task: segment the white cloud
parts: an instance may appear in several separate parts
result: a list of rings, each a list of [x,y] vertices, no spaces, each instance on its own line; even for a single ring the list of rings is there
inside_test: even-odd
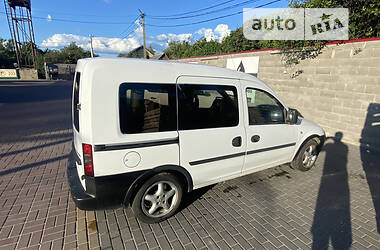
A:
[[[93,37],[93,45],[95,53],[124,53],[129,51],[141,45],[139,41],[136,37],[130,37],[122,39],[120,38],[111,38],[97,37]],[[42,47],[51,48],[61,48],[68,45],[73,42],[74,42],[80,47],[84,49],[89,50],[90,48],[89,37],[80,36],[71,34],[56,34],[44,40],[41,44]]]
[[[205,37],[207,41],[211,41],[212,40],[220,42],[224,39],[223,38],[229,35],[231,31],[228,26],[229,25],[223,24],[219,24],[214,30],[210,28],[204,28],[200,29],[193,33],[174,34],[172,33],[166,34],[162,34],[158,35],[153,39],[151,40],[156,40],[156,42],[160,44],[164,44],[163,48],[167,46],[169,42],[176,41],[182,41],[195,42],[198,38],[203,37]]]
[[[161,34],[157,36],[156,35],[156,39],[159,41],[166,41],[168,38],[168,36],[164,34]],[[150,38],[155,38],[153,37],[152,37]]]
[[[206,39],[206,41],[211,41],[211,40],[215,41],[216,39],[216,37],[212,29],[207,29],[203,28],[199,30],[195,33],[200,35]]]
[[[168,46],[169,42],[176,41],[181,41],[179,42],[185,41],[192,42],[193,40],[193,34],[189,33],[177,34],[170,33],[168,34],[162,34],[155,36],[150,36],[147,41],[147,44],[151,45],[154,50],[158,52],[160,52],[164,50]]]
[[[161,34],[154,36],[148,36],[147,41],[147,45],[153,47],[157,52],[161,52],[168,46],[169,42],[176,41],[187,41],[192,43],[201,37],[205,37],[207,41],[213,40],[219,42],[221,42],[223,38],[229,35],[231,31],[226,24],[218,24],[214,30],[210,28],[203,28],[193,33],[185,33],[177,34],[171,33]],[[93,45],[95,53],[111,53],[115,54],[122,53],[126,53],[135,48],[142,45],[142,28],[138,21],[136,21],[137,27],[134,32],[124,38],[115,38],[93,37]],[[56,48],[58,49],[68,45],[72,42],[74,42],[79,46],[87,50],[90,50],[89,38],[85,36],[81,36],[72,34],[56,34],[42,41],[41,46],[47,48]]]
[[[48,14],[47,17],[47,21],[50,22],[51,22],[52,18],[50,14]]]
[[[219,24],[214,30],[210,29],[203,28],[197,31],[196,34],[200,35],[205,38],[206,38],[206,41],[211,41],[211,40],[220,42],[224,39],[223,38],[229,35],[231,31],[228,26],[229,25],[223,24]]]
[[[220,42],[226,37],[230,35],[231,31],[228,26],[229,25],[223,24],[219,24],[214,30],[214,31],[217,35],[218,37],[218,41]]]

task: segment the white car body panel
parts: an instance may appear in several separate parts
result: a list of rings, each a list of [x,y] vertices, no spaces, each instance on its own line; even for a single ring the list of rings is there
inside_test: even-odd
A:
[[[189,171],[193,178],[194,187],[203,186],[209,183],[215,183],[231,175],[240,175],[244,162],[244,155],[237,157],[191,166],[190,162],[208,159],[223,156],[242,153],[245,149],[245,142],[244,137],[245,133],[244,129],[243,110],[242,104],[240,101],[238,106],[239,112],[239,125],[232,127],[228,127],[204,129],[187,130],[179,131],[180,145],[180,165],[184,167]],[[239,80],[218,78],[181,76],[177,81],[178,84],[197,84],[224,85],[235,86],[237,89],[238,99],[242,98],[239,86]],[[232,140],[237,136],[242,136],[242,145],[239,147],[232,146]]]
[[[247,116],[245,124],[247,147],[246,151],[247,151],[243,173],[250,172],[256,169],[261,169],[266,167],[275,166],[285,163],[290,162],[295,148],[296,142],[298,141],[296,125],[284,124],[251,125],[249,125]],[[282,103],[272,90],[261,86],[255,82],[241,80],[241,86],[242,94],[245,95],[247,88],[254,88],[262,90],[272,95],[281,103]],[[248,114],[247,98],[243,98],[244,114]],[[252,142],[251,138],[256,135],[260,136],[260,140],[257,142]],[[260,152],[259,151],[280,146],[280,148]],[[286,146],[290,144],[295,144],[292,146]]]
[[[95,177],[116,175],[136,171],[152,169],[164,165],[177,165],[186,169],[190,174],[193,181],[194,189],[224,180],[233,178],[291,161],[305,138],[312,135],[321,136],[325,134],[319,126],[304,119],[300,119],[300,123],[295,125],[284,124],[249,126],[248,121],[245,88],[250,87],[261,89],[271,94],[287,109],[288,109],[271,88],[261,81],[250,75],[218,67],[172,62],[166,62],[151,60],[127,59],[111,59],[96,58],[78,60],[76,71],[81,72],[80,95],[81,108],[79,117],[80,131],[74,130],[74,145],[79,158],[83,159],[82,148],[82,143],[97,145],[111,145],[145,143],[162,140],[179,140],[178,144],[94,152],[93,157]],[[233,127],[134,134],[123,134],[120,129],[119,112],[119,85],[126,82],[131,83],[193,84],[211,84],[236,86],[238,92],[239,122],[238,126]],[[244,153],[240,156],[192,166],[190,162],[239,153]],[[127,167],[125,163],[125,156],[131,152],[135,152],[142,158],[136,167]],[[246,152],[295,142],[294,146],[253,154],[246,155]],[[242,136],[242,145],[238,147],[232,147],[232,138]],[[261,139],[259,143],[253,144],[250,139],[253,134],[260,134]],[[79,178],[84,175],[83,166],[77,165]],[[85,189],[85,183],[82,178],[81,183]]]

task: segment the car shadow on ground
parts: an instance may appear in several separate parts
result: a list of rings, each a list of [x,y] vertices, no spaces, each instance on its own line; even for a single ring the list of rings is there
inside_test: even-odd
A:
[[[187,194],[183,196],[179,209],[177,212],[178,213],[179,213],[186,208],[192,204],[203,196],[217,184],[215,184],[213,185],[208,186],[194,190]]]
[[[313,237],[312,249],[328,249],[330,240],[334,249],[348,249],[352,243],[351,217],[350,210],[350,194],[348,182],[347,161],[348,151],[348,147],[341,141],[343,137],[343,133],[337,132],[333,138],[328,138],[323,150],[326,152],[326,156],[321,179],[314,216],[313,223],[311,230]]]

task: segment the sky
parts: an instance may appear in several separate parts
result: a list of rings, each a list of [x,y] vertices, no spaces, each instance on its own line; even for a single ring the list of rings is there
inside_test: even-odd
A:
[[[224,37],[229,35],[231,30],[238,28],[242,25],[243,18],[242,14],[235,15],[206,22],[202,22],[241,11],[245,8],[254,8],[275,0],[205,0],[177,1],[173,0],[147,1],[103,0],[67,0],[63,1],[31,0],[33,23],[37,46],[41,49],[59,49],[73,42],[85,49],[90,49],[89,34],[93,36],[94,52],[100,56],[113,57],[121,53],[126,53],[142,44],[142,29],[139,17],[139,9],[146,14],[147,47],[151,45],[156,52],[162,52],[167,46],[169,41],[182,41],[186,40],[192,43],[202,37],[220,42]],[[0,0],[0,37],[6,39],[10,38],[9,28],[5,14],[4,1]],[[271,8],[282,8],[288,5],[288,0],[280,0],[265,7]],[[193,23],[201,23],[183,26],[171,27],[155,27],[158,26],[169,26]],[[162,19],[163,16],[173,18],[171,19]]]

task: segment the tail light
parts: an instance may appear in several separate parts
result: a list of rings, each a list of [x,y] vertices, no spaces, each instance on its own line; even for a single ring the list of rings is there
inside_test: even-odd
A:
[[[93,155],[92,150],[92,146],[88,144],[82,144],[83,148],[84,169],[84,171],[85,175],[94,177]]]

